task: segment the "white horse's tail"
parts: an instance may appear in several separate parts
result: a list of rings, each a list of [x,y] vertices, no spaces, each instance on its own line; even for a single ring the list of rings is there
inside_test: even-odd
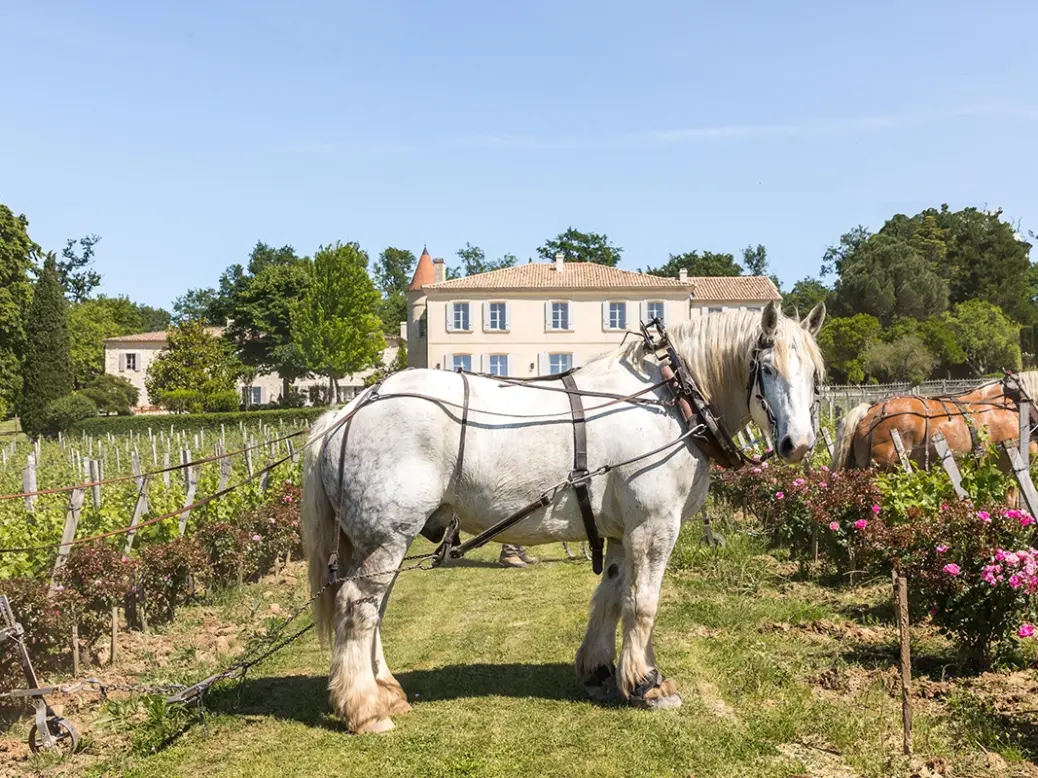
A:
[[[339,410],[333,410],[321,415],[313,425],[304,451],[301,531],[304,555],[308,562],[308,574],[311,596],[315,595],[328,582],[328,564],[331,554],[339,550],[340,539],[347,543],[345,536],[340,530],[335,514],[335,510],[324,488],[321,461],[325,438],[339,415]],[[326,642],[332,633],[332,622],[334,614],[334,590],[328,589],[315,600],[313,606],[313,616],[318,635],[322,642]],[[343,558],[340,563],[347,564],[349,558]]]
[[[839,425],[834,443],[831,467],[835,470],[845,469],[850,463],[855,433],[860,423],[866,416],[871,407],[868,403],[861,403],[847,412]]]

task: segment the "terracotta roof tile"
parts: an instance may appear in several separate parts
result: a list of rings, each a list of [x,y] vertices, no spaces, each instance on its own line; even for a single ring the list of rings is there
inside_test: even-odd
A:
[[[425,289],[444,290],[517,289],[586,288],[630,288],[635,287],[689,289],[692,281],[682,282],[675,278],[655,276],[593,263],[565,262],[561,273],[556,269],[555,262],[526,264],[432,284],[425,284]]]
[[[690,277],[689,280],[693,286],[692,296],[694,300],[728,301],[749,300],[780,300],[781,296],[771,279],[763,276],[738,276],[734,277]]]
[[[161,331],[157,331],[118,336],[105,339],[105,344],[128,343],[139,343],[166,342],[168,333],[165,329]],[[206,330],[212,337],[219,337],[224,333],[224,328],[220,327],[207,327]]]
[[[435,269],[431,258],[426,248],[423,248],[423,253],[419,259],[411,282],[407,291],[414,291],[422,289],[425,286],[433,283],[435,279]]]

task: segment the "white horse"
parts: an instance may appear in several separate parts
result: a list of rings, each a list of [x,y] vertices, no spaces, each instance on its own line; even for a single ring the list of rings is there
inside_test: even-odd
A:
[[[420,533],[437,541],[455,513],[464,532],[476,534],[537,499],[548,488],[566,480],[573,466],[573,431],[567,395],[537,386],[561,387],[559,380],[509,385],[490,377],[467,376],[470,398],[463,464],[458,468],[463,397],[463,376],[449,371],[422,369],[391,374],[371,402],[365,393],[341,410],[328,412],[315,422],[304,457],[303,534],[312,592],[316,593],[328,582],[328,558],[337,551],[341,576],[371,576],[341,582],[337,592],[327,589],[315,603],[315,621],[323,639],[334,633],[329,685],[331,706],[354,733],[392,730],[391,716],[411,710],[405,693],[386,666],[379,629],[395,576],[394,572]],[[592,480],[588,487],[599,534],[606,539],[605,572],[592,600],[586,634],[576,656],[576,671],[592,698],[618,697],[644,707],[663,708],[681,705],[675,682],[658,674],[651,639],[664,571],[682,523],[704,503],[709,483],[709,461],[695,445],[685,441]],[[813,389],[824,368],[815,338],[826,313],[821,303],[801,322],[786,317],[770,302],[762,313],[736,312],[712,314],[667,328],[667,337],[728,430],[741,429],[750,418],[773,434],[779,456],[797,462],[814,446]],[[588,469],[631,459],[677,439],[686,428],[673,405],[626,402],[595,409],[609,400],[586,396]],[[573,374],[579,389],[627,397],[661,382],[661,368],[639,337],[590,362]],[[500,542],[532,545],[555,541],[581,541],[587,536],[573,489],[562,489],[551,501],[495,539]],[[750,396],[751,361],[762,334],[768,341],[757,355],[762,394],[773,415],[774,427],[762,402]],[[622,649],[616,662],[616,630],[622,619]],[[657,388],[646,397],[668,399],[665,388]],[[364,403],[346,424],[334,424]]]

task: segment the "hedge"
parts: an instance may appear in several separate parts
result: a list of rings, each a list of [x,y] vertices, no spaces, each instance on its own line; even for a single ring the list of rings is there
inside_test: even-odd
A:
[[[328,409],[328,405],[314,407],[256,411],[246,411],[192,414],[152,414],[125,416],[94,417],[72,425],[65,434],[72,436],[84,433],[88,435],[123,434],[128,432],[145,433],[150,426],[155,431],[173,426],[174,430],[190,432],[217,427],[221,424],[237,426],[240,421],[251,427],[262,421],[267,424],[277,424],[281,421],[298,426],[309,425]]]

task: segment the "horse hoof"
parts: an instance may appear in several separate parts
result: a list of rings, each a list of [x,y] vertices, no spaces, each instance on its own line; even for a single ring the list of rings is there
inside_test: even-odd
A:
[[[675,709],[681,706],[682,700],[677,691],[676,683],[671,679],[663,679],[657,672],[655,685],[640,694],[641,684],[638,691],[630,695],[629,702],[635,707],[653,710],[666,710]]]
[[[390,718],[383,718],[369,721],[357,729],[356,734],[379,734],[386,733],[394,729],[395,725]]]
[[[587,694],[592,701],[597,702],[612,702],[620,699],[621,695],[615,684],[611,681],[598,685],[585,684],[584,687]]]

